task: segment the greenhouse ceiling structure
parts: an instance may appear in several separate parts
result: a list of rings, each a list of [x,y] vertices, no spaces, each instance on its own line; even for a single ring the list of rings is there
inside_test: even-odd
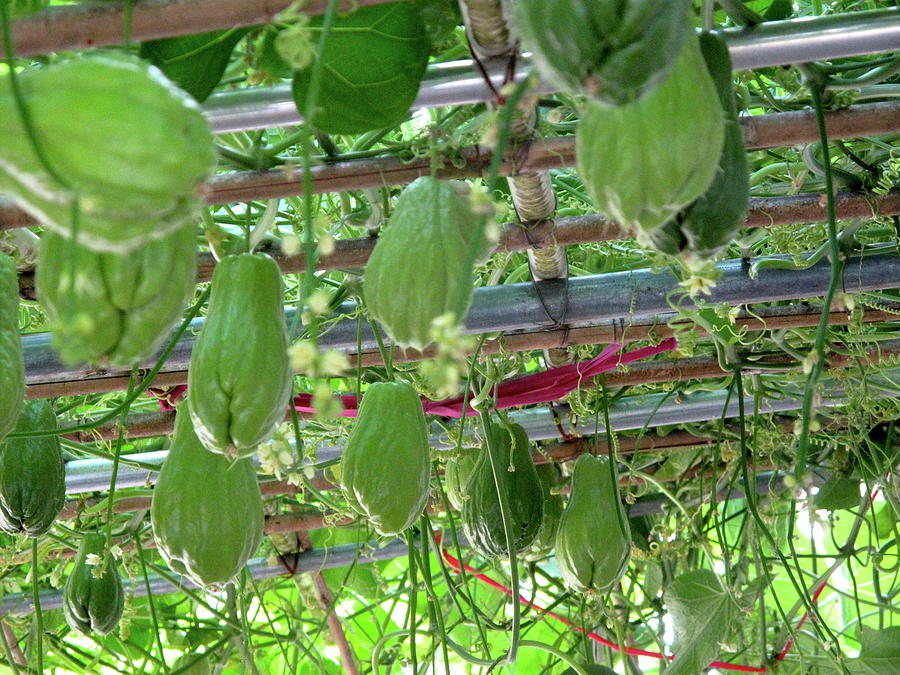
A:
[[[898,674],[900,664],[900,6],[879,0],[0,0],[0,672],[35,673],[531,675]]]

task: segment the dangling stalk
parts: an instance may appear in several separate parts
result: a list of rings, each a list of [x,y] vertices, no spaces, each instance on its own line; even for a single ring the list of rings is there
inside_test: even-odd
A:
[[[406,530],[406,539],[408,550],[408,563],[410,578],[410,597],[408,607],[409,627],[407,633],[409,637],[410,655],[411,667],[413,675],[417,674],[417,656],[415,640],[417,630],[416,628],[417,595],[416,586],[417,582],[415,552],[415,541],[411,530]]]
[[[485,447],[494,479],[494,484],[500,508],[504,531],[505,540],[510,562],[511,596],[513,607],[513,614],[511,632],[511,643],[506,657],[500,663],[515,664],[519,644],[521,617],[519,585],[516,551],[513,545],[511,520],[504,493],[501,489],[500,470],[504,467],[499,467],[495,460],[492,436],[492,428],[489,414],[486,409],[481,416]]]
[[[139,532],[135,532],[133,538],[135,543],[135,547],[141,567],[144,583],[147,590],[147,598],[156,645],[159,651],[159,657],[165,673],[170,672],[165,660],[165,653],[161,638],[159,624],[155,608],[155,604],[152,593],[143,548],[141,544]]]
[[[35,625],[37,668],[38,673],[44,673],[43,662],[43,618],[41,608],[38,585],[38,564],[39,560],[38,551],[38,542],[37,538],[32,538],[32,593]]]

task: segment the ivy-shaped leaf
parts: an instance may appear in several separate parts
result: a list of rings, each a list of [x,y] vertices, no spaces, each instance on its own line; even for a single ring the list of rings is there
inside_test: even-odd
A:
[[[335,17],[324,48],[322,74],[316,109],[306,118],[317,130],[334,134],[351,134],[395,126],[405,119],[418,92],[430,51],[430,41],[416,3],[400,2],[358,9],[350,15]],[[306,107],[313,65],[294,73],[293,98],[302,115]],[[310,20],[309,27],[317,38],[322,17]]]
[[[859,506],[860,496],[860,480],[842,476],[831,476],[820,487],[815,499],[815,507],[819,509],[826,509],[832,511],[843,509],[851,509]]]
[[[900,670],[900,626],[895,626],[879,630],[862,627],[860,635],[861,649],[859,657],[847,661],[848,670],[855,675],[896,675]]]
[[[694,570],[681,575],[674,580],[665,594],[665,601],[673,620],[676,637],[676,648],[673,661],[666,671],[667,675],[695,675],[703,670],[719,653],[719,644],[726,636],[734,619],[736,607],[731,597],[722,586],[717,575],[708,570]]]
[[[199,102],[203,102],[212,92],[219,83],[227,67],[232,52],[239,41],[249,31],[246,27],[233,29],[145,42],[140,46],[140,56],[160,68],[167,77],[191,95]]]

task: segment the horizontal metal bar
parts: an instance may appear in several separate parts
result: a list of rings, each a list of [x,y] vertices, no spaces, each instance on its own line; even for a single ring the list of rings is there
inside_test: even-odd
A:
[[[900,8],[765,23],[749,29],[723,31],[736,70],[900,50]],[[290,85],[284,84],[266,88],[249,88],[214,94],[205,105],[206,114],[215,133],[296,125],[303,122],[293,102]],[[472,60],[465,60],[430,67],[412,109],[474,103],[493,99],[493,92]],[[492,59],[483,64],[495,88],[500,87],[507,72],[507,60]],[[518,64],[517,81],[525,77],[529,60],[526,54]],[[542,83],[538,90],[548,94],[554,88]]]
[[[384,544],[368,541],[363,547],[352,544],[336,546],[328,549],[314,549],[297,554],[295,573],[301,573],[346,567],[352,564],[361,564],[398,558],[407,554],[406,545],[399,538]],[[125,591],[137,597],[145,597],[148,593],[155,596],[197,586],[187,578],[172,574],[178,583],[173,583],[158,574],[150,574],[148,584],[123,579]],[[33,609],[31,592],[6,594],[0,604],[0,616],[29,614]],[[255,580],[273,578],[289,574],[283,565],[271,565],[266,557],[248,561],[247,570]],[[670,503],[667,497],[641,498],[628,508],[628,515],[632,518],[659,513]],[[762,495],[783,487],[783,474],[775,472],[765,472],[755,475],[755,487],[758,494]],[[39,593],[42,610],[60,609],[63,605],[63,590],[48,590]],[[742,499],[745,493],[739,489],[729,487],[716,492],[717,499]],[[826,479],[823,474],[814,474],[813,484],[821,484]],[[468,543],[460,535],[460,544],[464,546]]]
[[[98,2],[68,6],[53,7],[13,22],[12,29],[14,50],[18,56],[29,56],[57,51],[86,49],[126,43],[125,26],[129,29],[130,39],[137,42],[271,23],[278,13],[291,5],[292,0],[142,0],[135,3],[108,3]],[[329,0],[305,0],[303,12],[311,16],[324,13]],[[338,6],[343,12],[361,6],[380,4],[394,0],[341,0]],[[0,47],[6,44],[0,34]]]
[[[398,539],[383,545],[377,542],[368,542],[364,547],[353,544],[336,546],[328,549],[314,549],[297,554],[295,573],[316,572],[320,570],[345,567],[355,563],[360,564],[393,559],[406,554],[406,544]],[[195,589],[199,586],[189,579],[172,573],[172,577],[177,580],[177,585],[157,574],[150,575],[149,589],[152,596],[184,589]],[[5,595],[0,606],[0,616],[29,613],[34,609],[30,593],[26,594],[17,593]],[[289,574],[283,565],[270,565],[268,558],[258,558],[247,562],[247,569],[254,579],[265,579]],[[63,605],[63,590],[44,590],[39,593],[42,610],[60,609]],[[146,597],[148,588],[143,582],[131,582],[125,575],[122,582],[126,593],[132,593],[137,597]]]
[[[419,177],[432,174],[431,161],[428,157],[406,162],[394,157],[337,161],[314,166],[310,171],[313,192],[317,194],[407,184]],[[200,189],[208,204],[222,204],[300,195],[305,189],[305,175],[300,169],[289,173],[280,168],[267,171],[243,171],[218,174]],[[741,122],[745,145],[748,150],[804,144],[817,141],[818,135],[814,112],[807,110],[742,117]],[[881,102],[858,105],[825,113],[827,132],[832,140],[900,133],[900,102]],[[516,151],[500,163],[499,174],[504,175],[570,167],[575,165],[575,137],[571,135],[542,139]],[[460,167],[446,163],[436,171],[440,178],[457,179],[482,177],[493,157],[480,146],[466,146],[456,153],[464,161]],[[40,225],[37,221],[6,199],[0,198],[0,229]]]
[[[526,229],[519,223],[508,223],[500,226],[500,237],[494,252],[506,252],[614,240],[628,235],[620,226],[598,214],[586,214],[581,216],[565,217],[543,221]],[[750,199],[744,227],[767,227],[783,224],[818,222],[827,219],[824,194],[816,193]],[[900,188],[881,195],[866,195],[854,192],[840,192],[835,195],[836,219],[867,218],[900,214]],[[334,253],[317,257],[316,270],[334,270],[366,266],[378,238],[368,236],[359,238],[336,240]],[[297,255],[287,256],[276,245],[264,250],[276,260],[283,273],[300,273],[306,269],[306,259],[302,252]],[[36,301],[35,268],[19,272],[20,297]],[[216,264],[213,255],[201,252],[199,259],[197,281],[202,282],[210,280]],[[3,226],[4,202],[0,199],[0,230]]]
[[[612,320],[622,322],[623,329],[631,320],[670,312],[669,295],[678,289],[678,281],[670,271],[655,273],[649,269],[572,278],[567,281],[553,280],[477,288],[463,331],[470,334],[553,328],[563,325],[577,326]],[[825,259],[805,270],[766,269],[755,280],[748,277],[749,261],[729,260],[716,264],[722,275],[707,301],[724,302],[734,306],[824,295],[830,276],[829,262]],[[63,365],[52,348],[49,332],[22,336],[27,384],[126,375],[125,371],[94,371],[87,367],[73,368]],[[883,254],[852,262],[845,267],[842,289],[848,293],[896,288],[900,283],[900,256]],[[321,346],[355,352],[357,342],[357,320],[343,319],[334,322],[319,340]],[[187,371],[194,340],[204,321],[197,318],[174,348],[162,372]],[[378,346],[370,327],[363,326],[363,350],[373,350]],[[354,302],[342,304],[339,314],[353,316],[357,309]],[[155,360],[151,358],[141,366],[150,368]],[[289,322],[295,309],[289,308],[287,312]]]
[[[734,69],[740,70],[895,51],[900,50],[900,8],[886,9],[761,23],[751,28],[732,28],[722,31],[729,47]]]
[[[677,424],[684,424],[738,416],[738,401],[724,392],[700,392],[676,397],[669,393],[650,394],[622,398],[610,407],[610,422],[617,432]],[[557,420],[563,420],[564,427],[569,417],[568,408],[564,406],[544,406],[510,412],[511,420],[522,425],[531,440],[535,442],[562,438]],[[109,460],[93,458],[66,462],[66,490],[68,494],[78,494],[109,489],[112,465]],[[116,488],[138,487],[155,481],[155,473],[149,470],[120,464],[117,475]],[[760,410],[763,414],[792,411],[800,408],[800,391],[785,390],[783,399],[766,398],[762,400]],[[125,461],[136,461],[161,466],[167,455],[167,451],[157,451],[122,456]],[[344,442],[332,445],[320,444],[316,450],[317,461],[327,461],[339,458],[343,450]],[[843,389],[833,383],[821,396],[821,407],[839,406],[842,402]],[[432,426],[431,446],[441,449],[450,449],[456,444],[447,438],[443,428],[435,422]],[[565,429],[567,433],[589,436],[595,432],[595,420],[583,420],[576,429]],[[753,396],[746,396],[745,405],[750,410],[754,404]],[[476,442],[474,436],[469,435],[464,442],[471,445]],[[600,423],[600,433],[606,431]]]

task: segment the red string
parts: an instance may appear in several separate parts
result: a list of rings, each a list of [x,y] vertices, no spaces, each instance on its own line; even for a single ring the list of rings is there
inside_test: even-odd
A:
[[[660,659],[673,659],[673,656],[668,656],[658,652],[629,647],[622,648],[616,643],[612,642],[593,632],[583,629],[564,617],[551,611],[545,609],[520,595],[518,600],[523,604],[531,607],[539,612],[573,628],[577,632],[583,633],[590,639],[614,650],[621,651],[629,655],[650,657]],[[512,597],[512,590],[452,556],[446,548],[441,547],[441,552],[443,557],[456,573],[461,573],[462,569],[481,581],[511,597]],[[724,670],[751,673],[766,673],[768,669],[725,662],[715,661],[708,666]],[[439,546],[441,542],[441,533],[435,533]]]
[[[492,396],[496,395],[498,409],[552,402],[562,398],[581,385],[584,380],[615,368],[677,348],[677,341],[673,338],[667,338],[658,345],[641,348],[620,355],[621,344],[610,344],[596,357],[589,360],[547,370],[500,383],[491,392]],[[422,399],[423,411],[428,414],[459,418],[463,416],[463,396],[437,401]],[[169,388],[149,388],[148,393],[160,399],[160,409],[165,412],[174,410],[174,403],[186,393],[187,385],[180,385]],[[296,394],[293,400],[294,409],[298,412],[315,413],[316,409],[312,405],[312,395],[308,393]],[[358,408],[358,398],[354,395],[341,395],[340,399],[343,406],[342,417],[356,417]],[[465,411],[466,416],[479,414],[470,404]]]

